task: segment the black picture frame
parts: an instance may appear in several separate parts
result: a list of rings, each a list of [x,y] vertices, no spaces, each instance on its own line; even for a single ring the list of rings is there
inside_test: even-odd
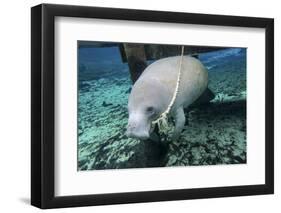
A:
[[[73,6],[46,4],[42,4],[31,8],[31,113],[31,204],[43,209],[50,208],[69,207],[127,203],[146,202],[220,197],[271,194],[274,192],[274,84],[274,20],[269,18],[264,18],[233,16],[155,11],[104,8],[100,7]],[[257,28],[265,28],[266,36],[265,60],[266,110],[265,162],[265,184],[257,185],[236,186],[192,189],[185,189],[121,193],[65,196],[56,197],[54,194],[55,185],[54,156],[55,107],[54,66],[54,21],[57,16],[71,17],[92,18],[96,18],[118,20],[126,20],[152,22],[194,24],[207,25],[230,26]]]

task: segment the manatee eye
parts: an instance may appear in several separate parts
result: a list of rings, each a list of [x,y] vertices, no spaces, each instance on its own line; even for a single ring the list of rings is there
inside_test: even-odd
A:
[[[154,107],[150,106],[146,108],[147,113],[151,114],[151,115],[155,113]]]

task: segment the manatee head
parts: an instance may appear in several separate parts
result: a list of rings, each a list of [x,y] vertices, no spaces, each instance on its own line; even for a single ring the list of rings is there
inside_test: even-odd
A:
[[[152,126],[152,121],[156,120],[163,111],[165,109],[165,105],[163,101],[163,94],[159,93],[157,89],[151,85],[137,84],[137,81],[132,89],[131,93],[129,97],[128,108],[129,116],[127,129],[126,134],[129,137],[144,140],[148,139],[150,137],[150,133],[153,131]]]
[[[130,110],[129,108],[129,116],[127,129],[126,134],[128,137],[135,138],[142,140],[144,140],[148,139],[152,130],[151,126],[155,116],[157,114],[155,106],[142,104],[141,106],[140,106],[136,109]]]

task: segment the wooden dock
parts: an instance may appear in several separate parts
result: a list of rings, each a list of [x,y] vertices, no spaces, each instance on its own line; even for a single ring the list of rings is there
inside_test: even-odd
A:
[[[123,43],[95,42],[89,41],[79,41],[79,48],[110,47],[118,46],[123,63],[128,63],[132,84],[136,81],[146,67],[147,65],[147,60],[156,60],[167,57],[173,56],[180,55],[182,45],[174,45],[152,44]],[[209,47],[203,46],[185,45],[184,55],[190,55],[196,57],[201,53],[203,53],[225,49],[228,47]]]

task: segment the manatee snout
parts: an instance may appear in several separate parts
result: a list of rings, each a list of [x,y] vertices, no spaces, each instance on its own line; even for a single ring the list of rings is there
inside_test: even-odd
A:
[[[138,139],[143,140],[147,140],[149,137],[149,132],[147,131],[141,131],[137,130],[137,128],[129,126],[128,127],[126,133],[127,137]]]
[[[150,136],[150,130],[151,124],[145,119],[141,119],[141,116],[134,115],[130,115],[127,128],[126,135],[131,138],[134,138],[142,140],[147,140]]]

